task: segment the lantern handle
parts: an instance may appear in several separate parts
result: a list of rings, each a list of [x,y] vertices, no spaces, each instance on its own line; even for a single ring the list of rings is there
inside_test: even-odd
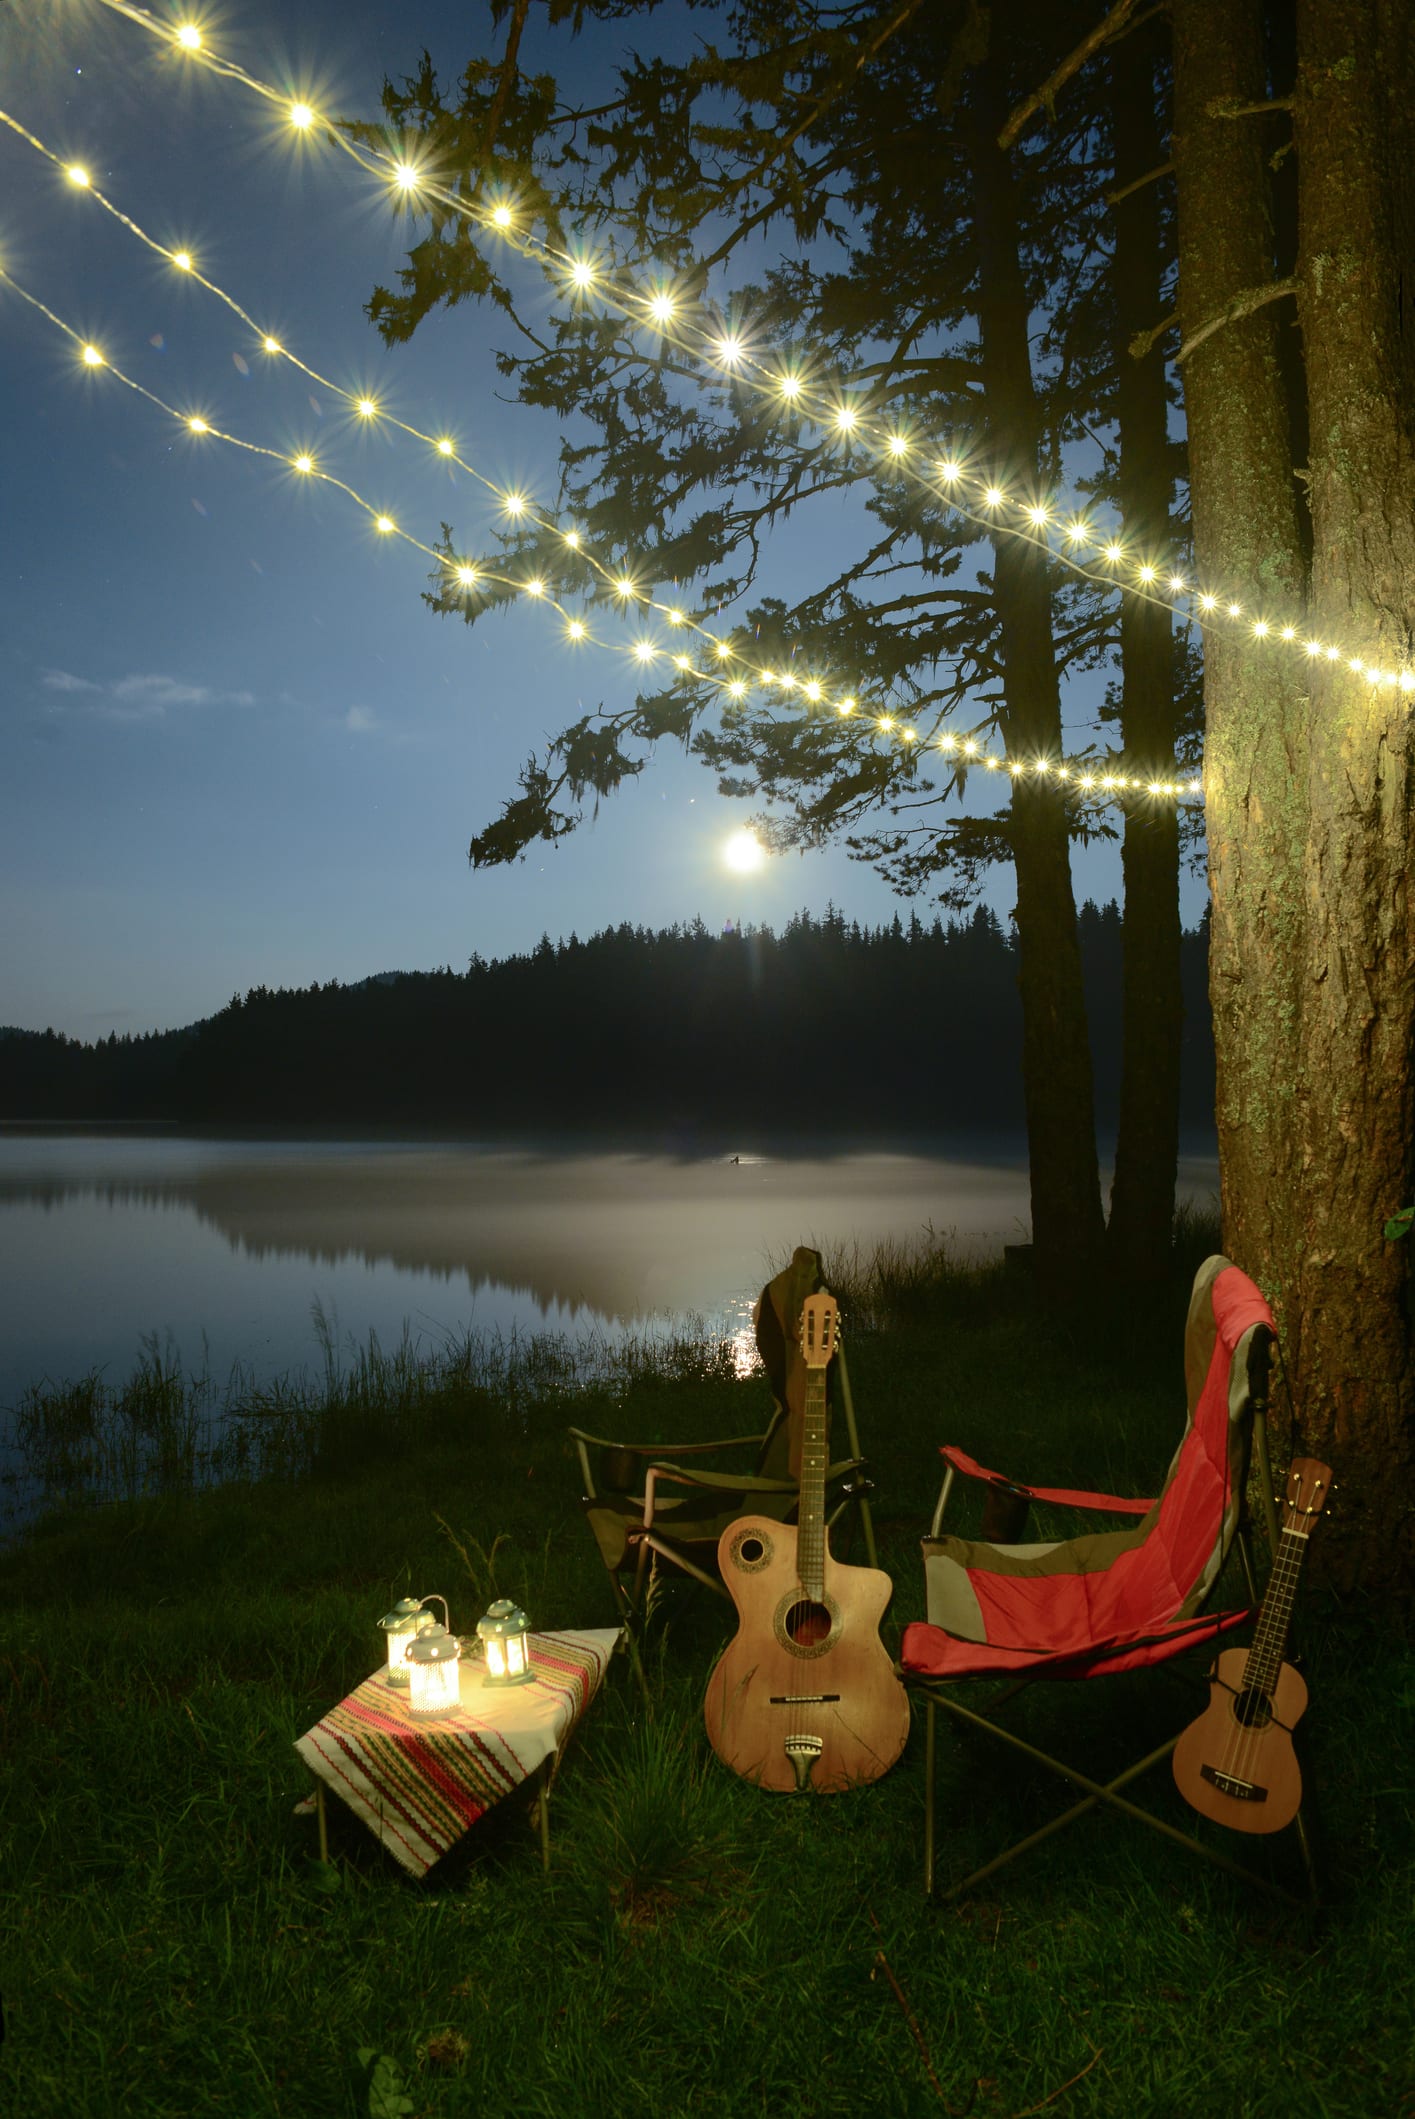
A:
[[[451,1633],[450,1620],[447,1603],[444,1597],[436,1593],[432,1593],[419,1599],[419,1609],[425,1608],[427,1604],[434,1602],[442,1603],[443,1608],[443,1624],[446,1631]]]

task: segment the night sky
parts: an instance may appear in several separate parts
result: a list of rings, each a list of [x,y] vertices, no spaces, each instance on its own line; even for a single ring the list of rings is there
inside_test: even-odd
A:
[[[469,628],[425,609],[428,560],[377,532],[347,499],[271,461],[189,433],[102,371],[85,371],[72,344],[0,284],[0,363],[6,412],[0,454],[0,712],[0,1022],[91,1038],[191,1022],[254,984],[299,984],[490,957],[620,921],[784,921],[802,906],[880,922],[901,908],[883,883],[840,851],[782,858],[747,878],[729,872],[722,849],[750,812],[669,747],[576,837],[513,868],[472,872],[466,844],[513,790],[517,766],[581,709],[630,697],[634,675],[623,655],[566,646],[555,616],[524,605]],[[448,433],[485,474],[552,505],[557,429],[549,415],[508,405],[491,363],[501,327],[471,306],[433,315],[408,346],[386,353],[363,311],[375,282],[392,283],[415,228],[344,155],[301,139],[245,89],[217,79],[92,0],[9,8],[0,0],[0,105],[162,243],[189,249],[199,268],[312,367],[430,433]],[[286,456],[305,449],[428,544],[445,518],[473,550],[496,518],[465,475],[268,357],[229,309],[140,244],[22,140],[0,131],[0,264],[113,362],[173,405]],[[304,0],[296,11],[253,0],[199,15],[210,46],[329,111],[374,117],[382,77],[412,71],[424,46],[451,79],[486,34],[486,9],[429,0]],[[784,534],[756,593],[806,588],[830,562],[823,524]],[[1119,894],[1119,854],[1104,846],[1076,856],[1078,896]],[[989,899],[1006,916],[1011,877],[1000,871]],[[1185,918],[1203,904],[1191,881]]]

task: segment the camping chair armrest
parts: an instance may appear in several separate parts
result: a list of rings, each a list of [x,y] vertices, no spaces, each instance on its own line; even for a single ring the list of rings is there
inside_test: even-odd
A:
[[[578,1454],[586,1496],[592,1499],[599,1498],[589,1452],[597,1448],[619,1457],[623,1485],[627,1487],[631,1474],[628,1460],[658,1457],[670,1451],[675,1455],[698,1455],[731,1448],[761,1448],[765,1437],[761,1433],[724,1438],[714,1441],[677,1444],[663,1441],[648,1443],[627,1443],[599,1436],[572,1426],[567,1431],[574,1443]],[[616,1485],[619,1481],[607,1475],[607,1484]]]
[[[940,1450],[947,1467],[930,1528],[930,1537],[937,1539],[956,1472],[975,1479],[1019,1499],[1119,1514],[1144,1515],[1154,1506],[1153,1498],[1129,1498],[1085,1490],[1049,1488],[1029,1485],[987,1468],[957,1446],[943,1445]]]
[[[661,1483],[671,1483],[706,1491],[741,1494],[745,1503],[754,1495],[764,1496],[795,1493],[799,1488],[793,1479],[778,1479],[760,1475],[743,1475],[703,1471],[660,1462],[649,1467],[645,1475],[644,1528],[652,1527],[657,1486]],[[864,1459],[849,1459],[827,1468],[826,1480],[861,1468]]]

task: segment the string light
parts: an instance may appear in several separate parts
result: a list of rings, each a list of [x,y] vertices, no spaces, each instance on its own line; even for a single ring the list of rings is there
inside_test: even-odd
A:
[[[584,265],[546,240],[515,226],[515,216],[504,200],[489,208],[435,183],[393,155],[371,152],[338,128],[328,128],[327,139],[369,173],[402,189],[414,185],[430,201],[516,244],[523,253],[576,280],[576,268]],[[286,94],[235,63],[212,54],[195,24],[168,24],[127,0],[101,0],[101,4],[163,41],[176,45],[194,62],[279,107],[298,130],[313,122],[313,113],[306,102],[292,103]],[[675,319],[679,305],[665,289],[649,299],[611,279],[600,283],[606,304],[630,323],[646,315],[662,328]],[[890,463],[903,460],[889,429],[866,427],[856,409],[820,406],[814,416],[831,416],[839,431],[857,435],[864,448],[873,443]],[[765,386],[795,406],[805,394],[800,376],[751,359],[741,341],[731,340],[741,348],[733,366],[754,368]],[[1019,534],[1000,514],[1008,496],[993,482],[982,493],[982,505],[990,511],[985,519],[973,515],[950,493],[956,511],[993,534]],[[691,358],[721,364],[722,337],[713,340],[682,327],[674,344]],[[1072,525],[1064,534],[1071,551],[1053,551],[1053,555],[1089,579],[1104,581],[1079,562],[1075,548],[1087,541]],[[950,488],[960,482],[961,469],[950,460],[937,468]],[[1182,623],[1197,623],[1189,610],[1157,598]],[[1124,554],[1112,541],[1099,550],[1108,562],[1118,565]],[[1380,671],[1375,680],[1404,688],[1399,672]],[[1126,587],[1140,595],[1155,585],[1137,578]],[[1242,616],[1242,605],[1230,601],[1226,613],[1232,620]],[[1043,527],[1025,506],[1022,515],[1032,529]],[[1171,585],[1171,596],[1188,593]]]

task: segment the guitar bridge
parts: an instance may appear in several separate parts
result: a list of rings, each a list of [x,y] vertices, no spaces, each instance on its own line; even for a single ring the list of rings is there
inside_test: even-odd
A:
[[[1206,1764],[1200,1766],[1200,1777],[1211,1784],[1221,1793],[1239,1801],[1260,1803],[1266,1801],[1268,1793],[1266,1788]]]
[[[796,1706],[838,1703],[841,1697],[838,1693],[825,1694],[769,1696],[769,1704],[776,1705]]]

